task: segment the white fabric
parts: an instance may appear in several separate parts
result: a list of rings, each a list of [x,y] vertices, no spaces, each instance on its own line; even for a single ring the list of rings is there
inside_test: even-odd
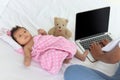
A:
[[[22,47],[16,43],[12,38],[5,34],[1,36],[0,37],[0,38],[6,42],[11,46],[14,47],[12,48],[16,50]]]
[[[8,4],[10,0],[0,0],[0,15],[1,15],[3,11],[4,11]]]
[[[114,40],[109,43],[104,47],[103,46],[102,50],[107,52],[112,50],[114,48],[116,48],[114,47],[118,45],[120,48],[120,38],[119,38],[115,40]]]
[[[16,25],[24,26],[26,28],[34,35],[37,34],[37,29],[42,28],[46,30],[47,31],[52,27],[54,26],[54,18],[55,16],[59,17],[63,17],[68,19],[69,20],[68,27],[71,30],[73,34],[72,36],[72,40],[74,39],[75,21],[75,16],[77,12],[81,12],[85,11],[102,7],[107,6],[109,5],[103,0],[23,0],[25,1],[19,0],[9,0],[7,4],[0,14],[0,28],[4,27],[10,29]],[[108,75],[113,75],[116,70],[117,66],[117,64],[108,64],[101,62],[91,63],[88,59],[84,62],[82,62],[79,60],[75,58],[73,58],[71,62],[68,64],[64,64],[62,68],[62,69],[58,75],[51,75],[46,72],[39,67],[38,66],[36,63],[32,62],[31,66],[29,67],[28,68],[23,65],[23,55],[18,54],[9,46],[1,40],[0,39],[0,44],[3,46],[0,46],[1,53],[0,54],[0,73],[1,75],[0,80],[42,80],[63,80],[63,74],[65,69],[70,65],[75,64],[79,64],[87,66],[100,71]],[[1,5],[2,4],[1,2],[8,1],[6,0],[0,0],[1,1],[0,4]]]
[[[22,47],[14,40],[12,38],[10,35],[10,30],[6,28],[1,28],[0,31],[0,39],[7,43],[9,45],[16,51],[19,53],[23,54],[24,52]]]

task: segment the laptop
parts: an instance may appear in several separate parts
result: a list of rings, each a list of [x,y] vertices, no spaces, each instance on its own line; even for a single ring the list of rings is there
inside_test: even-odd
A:
[[[109,18],[110,12],[110,7],[102,7],[104,8],[100,8],[96,9],[83,12],[78,13],[76,14],[76,18],[75,33],[75,41],[78,46],[83,53],[87,48],[88,50],[90,45],[93,41],[97,41],[97,42],[101,41],[101,40],[106,38],[110,40],[110,41],[112,40],[112,36],[111,35],[108,31]],[[95,62],[95,60],[92,56],[90,52],[87,57],[91,62]]]

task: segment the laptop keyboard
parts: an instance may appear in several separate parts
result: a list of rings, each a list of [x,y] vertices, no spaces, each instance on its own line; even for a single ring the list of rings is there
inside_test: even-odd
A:
[[[85,49],[89,49],[90,44],[94,41],[97,42],[99,42],[104,39],[107,39],[111,41],[113,39],[108,35],[104,35],[102,36],[96,37],[85,40],[83,40],[79,42],[83,47]]]

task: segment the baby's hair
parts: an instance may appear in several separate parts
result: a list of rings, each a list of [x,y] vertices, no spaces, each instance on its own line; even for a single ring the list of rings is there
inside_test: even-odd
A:
[[[19,29],[24,27],[22,27],[17,25],[11,29],[11,36],[13,39],[14,40],[18,43],[14,36],[14,33]],[[22,46],[22,45],[21,44],[21,46]]]

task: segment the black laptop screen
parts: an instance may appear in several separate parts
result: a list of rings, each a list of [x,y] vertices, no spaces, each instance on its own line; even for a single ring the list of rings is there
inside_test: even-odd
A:
[[[75,40],[89,36],[100,33],[107,32],[108,32],[108,28],[109,20],[110,7],[103,7],[105,8],[101,8],[89,11],[81,12],[76,14],[76,23],[75,27],[76,25],[75,34]]]

